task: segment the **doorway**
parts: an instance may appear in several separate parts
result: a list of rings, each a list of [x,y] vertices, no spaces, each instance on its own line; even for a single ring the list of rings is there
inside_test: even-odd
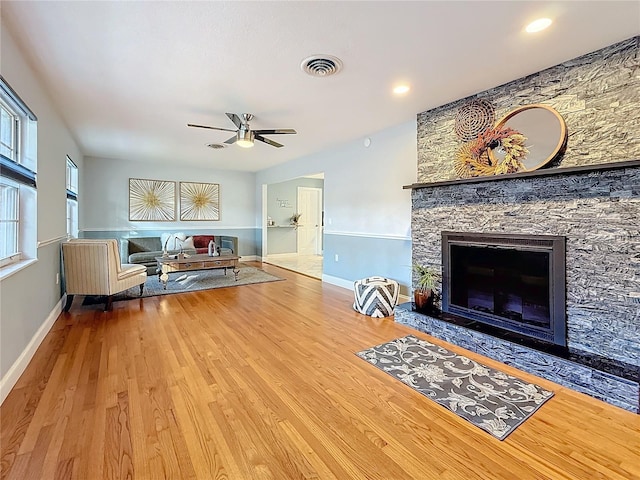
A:
[[[323,245],[323,201],[324,173],[296,178],[288,181],[263,186],[263,214],[264,218],[263,231],[263,262],[271,264],[316,278],[322,279],[323,261],[322,253]],[[294,225],[290,218],[296,213],[301,214],[298,224]]]

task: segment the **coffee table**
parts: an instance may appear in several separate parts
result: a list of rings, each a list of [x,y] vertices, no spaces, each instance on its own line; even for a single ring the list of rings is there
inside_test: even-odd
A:
[[[239,256],[231,255],[224,255],[211,257],[206,254],[191,255],[185,258],[179,258],[179,255],[174,255],[167,257],[154,257],[158,264],[158,280],[163,283],[163,288],[166,290],[169,277],[168,273],[201,270],[223,269],[226,276],[227,269],[231,269],[237,282],[239,271],[238,266]]]

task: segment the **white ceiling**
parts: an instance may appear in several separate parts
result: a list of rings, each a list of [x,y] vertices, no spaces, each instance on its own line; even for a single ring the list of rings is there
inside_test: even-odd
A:
[[[256,171],[332,147],[414,119],[417,113],[509,81],[639,34],[640,30],[640,1],[578,1],[558,2],[500,1],[346,2],[303,1],[259,2],[171,2],[159,1],[134,2],[2,1],[2,16],[37,72],[86,155],[144,161],[171,162],[224,169]],[[255,114],[251,128],[295,128],[299,134],[270,136],[286,146],[279,149],[257,142],[253,149],[234,147],[213,151],[204,144],[224,142],[232,134],[186,127],[187,122],[234,129],[224,112]],[[314,78],[301,72],[300,63],[306,57],[318,53],[338,56],[344,63],[344,71],[332,77]],[[554,24],[544,33],[533,35],[523,33],[524,24],[543,15],[553,18]],[[390,91],[397,81],[410,82],[410,94],[398,99]]]

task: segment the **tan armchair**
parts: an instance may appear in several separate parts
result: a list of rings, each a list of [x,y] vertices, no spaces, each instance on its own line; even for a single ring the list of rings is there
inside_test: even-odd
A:
[[[64,271],[67,300],[63,311],[69,311],[75,295],[92,295],[107,296],[105,311],[111,310],[112,306],[113,295],[138,285],[140,286],[140,295],[142,295],[144,284],[147,278],[146,267],[142,265],[121,264],[117,241],[113,239],[98,240],[88,239],[79,239],[62,243]]]

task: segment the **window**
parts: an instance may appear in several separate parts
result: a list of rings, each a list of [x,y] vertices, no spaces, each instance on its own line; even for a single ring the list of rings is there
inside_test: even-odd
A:
[[[6,239],[0,245],[0,259],[10,259],[19,254],[19,187],[16,183],[9,180],[3,180],[0,184],[0,238]]]
[[[20,120],[18,115],[14,114],[12,109],[4,101],[0,101],[0,106],[1,116],[0,122],[1,126],[0,145],[0,153],[9,159],[15,161],[18,155],[18,151],[19,137],[18,133],[20,129]]]
[[[78,168],[74,162],[67,156],[66,167],[66,180],[67,202],[67,234],[74,237],[78,237],[78,203],[77,199],[78,189]]]
[[[36,204],[37,124],[36,117],[1,75],[0,78],[0,268],[24,259],[36,258],[36,220],[37,208]]]

